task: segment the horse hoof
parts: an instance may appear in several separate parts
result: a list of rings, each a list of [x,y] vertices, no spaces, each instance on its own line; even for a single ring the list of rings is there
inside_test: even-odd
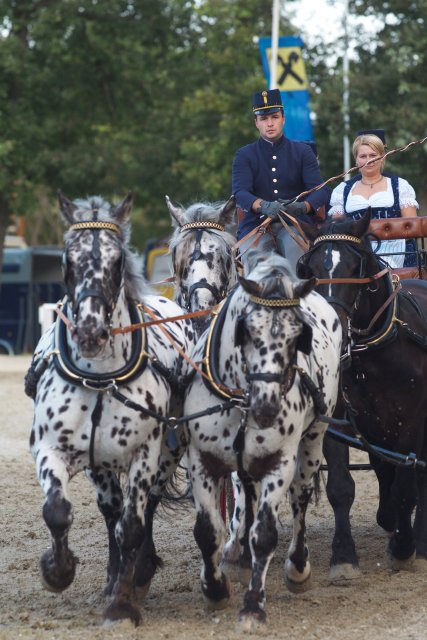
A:
[[[404,560],[399,559],[393,556],[389,552],[388,555],[389,564],[390,568],[394,571],[413,571],[415,567],[416,552],[414,552],[410,557]]]
[[[61,560],[60,565],[55,558],[53,551],[50,549],[42,555],[40,562],[40,575],[43,586],[49,591],[58,593],[64,591],[74,581],[77,559],[71,551],[67,550]]]
[[[207,586],[202,584],[202,591],[205,601],[206,607],[208,611],[215,611],[223,609],[227,607],[231,598],[231,583],[226,575],[222,574],[221,582],[213,585],[208,590]]]
[[[143,600],[147,595],[149,591],[151,583],[151,580],[145,584],[141,586],[136,585],[135,589],[138,599]]]
[[[260,608],[258,612],[249,612],[242,610],[239,614],[237,625],[237,630],[244,633],[255,633],[261,629],[265,628],[266,622],[266,613],[262,610]]]
[[[104,625],[108,626],[119,621],[128,620],[133,623],[135,627],[140,625],[141,619],[141,615],[138,606],[128,601],[117,601],[113,600],[105,610],[104,613]]]
[[[252,575],[252,568],[240,567],[238,569],[238,575],[240,584],[245,587],[249,587],[250,582]]]
[[[349,581],[354,580],[360,578],[361,572],[359,567],[355,566],[350,563],[342,563],[330,567],[329,576],[330,581],[335,584],[339,584],[341,583],[345,584]]]
[[[285,584],[288,590],[293,593],[296,594],[304,593],[305,592],[312,588],[311,571],[306,579],[300,582],[295,581],[291,579],[285,574]]]
[[[229,596],[217,601],[209,600],[205,595],[204,597],[206,610],[209,613],[222,610],[228,607],[231,598]]]

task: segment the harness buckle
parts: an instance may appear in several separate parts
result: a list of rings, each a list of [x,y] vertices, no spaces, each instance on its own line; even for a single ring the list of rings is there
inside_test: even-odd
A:
[[[171,416],[168,418],[167,425],[167,429],[171,430],[172,431],[176,430],[179,426],[179,424],[177,418],[173,416]]]
[[[351,351],[352,353],[356,353],[363,352],[368,350],[368,345],[360,344],[356,344],[351,347]]]
[[[114,379],[110,379],[105,381],[101,381],[93,383],[89,379],[82,378],[82,385],[86,388],[93,391],[97,391],[110,393],[111,392],[117,390],[117,386]]]

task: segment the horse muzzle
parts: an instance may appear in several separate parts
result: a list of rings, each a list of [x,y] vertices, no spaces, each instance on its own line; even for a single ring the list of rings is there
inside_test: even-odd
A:
[[[89,359],[98,356],[103,352],[108,341],[109,333],[104,327],[90,328],[90,331],[86,326],[82,327],[78,325],[73,334],[73,338],[77,345],[82,356]]]
[[[247,375],[248,380],[259,383],[251,386],[251,410],[254,418],[260,428],[265,429],[273,426],[281,407],[281,392],[285,376],[281,373],[279,374],[263,373]],[[265,383],[276,383],[273,388],[270,384],[266,385]]]

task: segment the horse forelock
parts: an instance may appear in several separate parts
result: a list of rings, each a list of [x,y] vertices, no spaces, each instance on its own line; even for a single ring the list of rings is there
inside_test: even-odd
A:
[[[257,282],[262,286],[263,290],[262,295],[265,297],[273,296],[287,298],[293,298],[293,288],[297,281],[296,277],[288,260],[278,254],[271,253],[266,256],[261,252],[252,253],[248,278]]]
[[[196,202],[189,206],[183,213],[184,224],[195,222],[219,222],[220,216],[224,203],[220,202],[216,203]],[[206,229],[210,234],[215,235],[225,242],[224,251],[226,250],[226,247],[232,247],[235,242],[235,237],[228,230],[222,231],[211,229]],[[169,243],[170,252],[173,252],[184,240],[179,227],[174,230]]]
[[[127,244],[130,239],[131,227],[129,221],[123,222],[119,222],[114,214],[115,210],[115,206],[100,196],[91,196],[85,199],[80,198],[73,200],[73,204],[77,207],[73,214],[74,222],[85,222],[95,220],[103,222],[110,222],[119,226],[124,240]],[[65,236],[67,239],[67,231]]]

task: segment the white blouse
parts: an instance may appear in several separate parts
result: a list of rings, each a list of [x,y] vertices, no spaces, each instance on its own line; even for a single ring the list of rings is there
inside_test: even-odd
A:
[[[353,185],[347,198],[346,207],[347,213],[351,213],[355,211],[371,207],[392,208],[394,203],[394,196],[390,178],[386,177],[387,185],[387,189],[384,191],[375,192],[367,198],[359,194],[352,194],[355,185]],[[419,207],[413,187],[404,179],[398,177],[399,199],[400,208],[411,206]],[[387,254],[397,254],[405,251],[405,240],[397,239],[399,240],[386,240],[381,242],[379,247],[376,241],[372,242],[372,248],[376,253]],[[343,199],[345,182],[342,182],[332,191],[330,203],[331,207],[328,213],[328,216],[345,213]],[[391,255],[387,257],[387,261],[392,268],[399,268],[403,266],[405,255]]]
[[[369,198],[365,198],[359,194],[353,196],[354,184],[351,189],[347,199],[346,208],[348,213],[370,207],[375,207],[388,208],[393,206],[394,202],[393,192],[390,178],[386,176],[387,186],[387,191],[374,192]],[[401,208],[412,206],[419,208],[414,189],[406,180],[398,177],[399,199],[399,203]],[[332,204],[328,214],[330,216],[336,214],[344,214],[343,194],[346,183],[342,182],[332,191],[330,204]]]

